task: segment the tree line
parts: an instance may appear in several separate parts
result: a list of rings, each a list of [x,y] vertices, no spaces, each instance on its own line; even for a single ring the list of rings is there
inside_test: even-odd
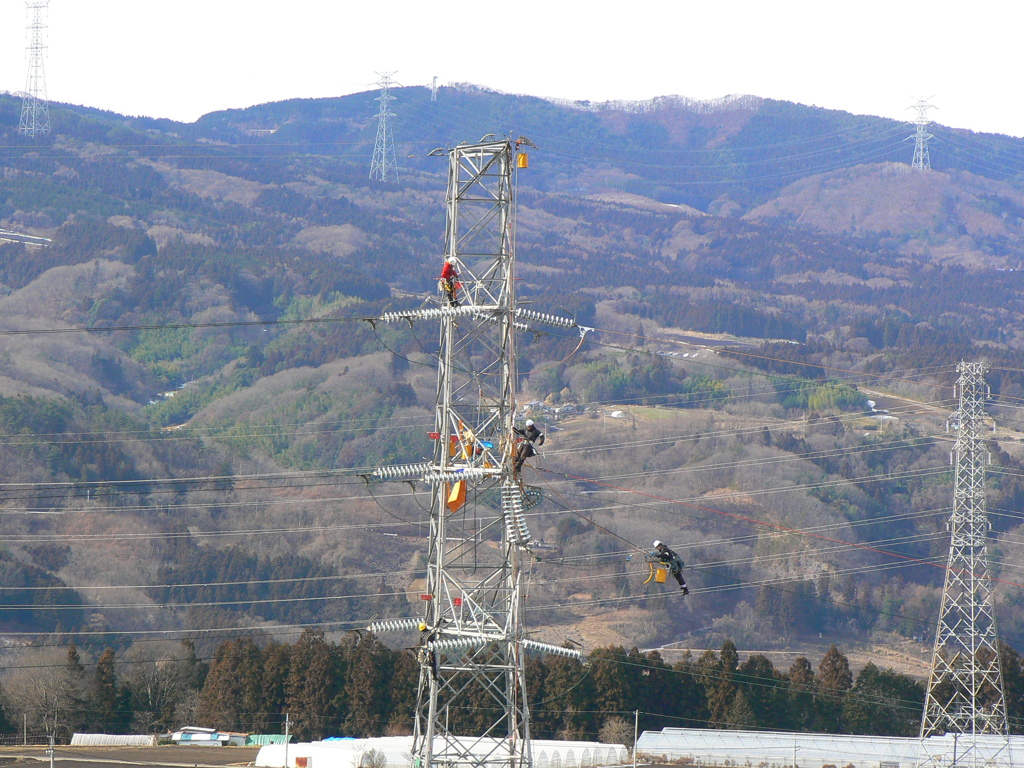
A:
[[[185,641],[158,660],[106,650],[87,667],[74,644],[67,648],[64,664],[5,680],[5,704],[0,724],[5,732],[16,732],[25,717],[33,729],[67,739],[73,731],[161,733],[188,724],[253,733],[280,733],[287,713],[293,734],[302,741],[335,736],[364,737],[410,734],[419,668],[413,649],[390,649],[371,633],[351,632],[335,643],[319,631],[307,629],[294,643],[258,643],[251,637],[223,641],[208,660],[200,660],[191,641]],[[530,655],[525,662],[532,734],[537,738],[630,741],[633,711],[640,711],[640,728],[686,727],[724,729],[768,729],[889,736],[916,736],[925,699],[922,683],[907,675],[869,663],[854,676],[848,658],[833,644],[814,667],[807,657],[797,657],[787,669],[777,669],[763,653],[742,659],[733,642],[726,640],[719,651],[709,650],[694,658],[689,652],[671,665],[658,652],[610,646],[593,650],[583,663],[562,657]],[[1006,703],[1013,733],[1024,733],[1024,664],[1014,648],[1000,644]],[[452,730],[471,734],[492,721],[493,698],[470,687],[447,711]]]

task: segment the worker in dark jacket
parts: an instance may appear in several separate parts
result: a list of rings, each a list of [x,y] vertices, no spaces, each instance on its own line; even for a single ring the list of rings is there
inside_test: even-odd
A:
[[[669,566],[670,571],[678,583],[683,594],[687,595],[689,591],[682,574],[682,569],[685,565],[681,557],[661,541],[655,540],[653,543],[654,549],[651,553],[651,557]]]
[[[514,432],[521,436],[522,440],[516,445],[513,470],[513,477],[518,479],[522,466],[526,459],[536,455],[535,446],[543,445],[545,437],[535,425],[533,420],[527,419],[525,423],[525,429],[513,428]]]
[[[458,282],[457,284],[458,273],[455,268],[455,257],[453,256],[446,259],[441,274],[442,286],[449,304],[449,306],[458,307],[459,303],[457,296]]]

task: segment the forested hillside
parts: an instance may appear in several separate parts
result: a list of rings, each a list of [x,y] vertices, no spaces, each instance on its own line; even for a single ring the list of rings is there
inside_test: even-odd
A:
[[[544,498],[529,520],[537,540],[525,616],[532,633],[545,640],[612,648],[669,644],[696,650],[671,679],[695,685],[690,713],[664,713],[714,725],[748,723],[734,687],[714,693],[699,665],[723,664],[725,642],[749,652],[786,649],[817,657],[835,641],[849,647],[857,674],[921,674],[931,645],[948,540],[951,437],[945,432],[958,360],[987,360],[997,422],[988,483],[999,620],[1009,646],[1024,647],[1024,449],[1019,411],[1024,395],[1024,141],[936,127],[931,172],[909,169],[908,128],[892,121],[746,97],[708,105],[674,98],[633,105],[562,104],[453,85],[431,102],[425,88],[396,89],[397,184],[367,179],[375,132],[376,94],[277,103],[210,114],[190,125],[53,104],[53,134],[33,142],[17,135],[19,100],[0,94],[0,229],[51,238],[47,247],[0,240],[0,616],[8,687],[39,698],[19,670],[41,667],[119,678],[121,704],[101,704],[136,729],[164,727],[197,708],[226,727],[256,727],[212,706],[206,687],[229,658],[276,666],[274,699],[244,711],[280,714],[288,695],[288,659],[315,650],[339,673],[332,696],[351,683],[352,653],[384,654],[394,676],[408,675],[408,657],[345,634],[378,617],[416,616],[425,555],[426,489],[369,479],[378,464],[417,461],[430,454],[437,338],[433,326],[371,324],[382,311],[435,302],[444,233],[446,163],[429,151],[492,134],[527,135],[538,147],[517,177],[520,294],[538,310],[569,314],[593,330],[522,335],[519,401],[549,435],[525,478]],[[688,561],[689,598],[649,584],[641,552],[659,537]],[[138,702],[145,675],[175,671],[173,702]],[[576,724],[539,714],[537,732],[594,734],[607,724],[598,717]],[[800,673],[777,674],[752,655],[751,670],[797,697]],[[364,731],[382,732],[407,702],[396,689]],[[309,734],[360,729],[334,710]],[[578,711],[633,709],[596,691]],[[833,697],[835,728],[861,729],[865,714],[846,713]],[[908,680],[884,678],[910,700],[919,693]],[[36,728],[51,716],[24,705]]]

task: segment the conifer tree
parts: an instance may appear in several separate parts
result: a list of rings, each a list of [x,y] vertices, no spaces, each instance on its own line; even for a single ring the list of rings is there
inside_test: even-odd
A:
[[[303,740],[321,739],[331,735],[336,735],[339,729],[338,707],[340,703],[336,700],[339,684],[338,654],[335,648],[325,640],[323,631],[306,629],[293,646],[290,670],[286,685],[287,709],[291,714],[296,737]]]
[[[392,659],[393,666],[388,707],[388,721],[384,735],[411,735],[420,667],[413,653],[407,649],[393,654]]]
[[[97,731],[107,733],[120,733],[126,730],[130,717],[123,692],[118,686],[115,668],[115,651],[108,647],[97,661],[93,689],[90,703],[92,711],[91,719]]]
[[[844,701],[843,714],[844,731],[856,734],[892,736],[913,736],[919,731],[924,705],[924,687],[912,678],[889,670],[880,670],[872,663],[868,663],[860,673]]]
[[[781,676],[777,674],[770,660],[762,654],[752,654],[739,666],[737,680],[746,705],[756,718],[755,726],[767,728],[778,728],[783,726],[786,720],[787,696],[781,680]],[[737,721],[730,719],[731,725],[736,725]]]
[[[1000,662],[1003,675],[1004,696],[1009,723],[1010,733],[1015,734],[1024,733],[1024,663],[1016,650],[1000,640],[999,645]]]
[[[654,651],[640,656],[638,668],[638,686],[632,701],[633,709],[643,711],[640,724],[641,729],[657,729],[675,724],[681,710],[680,691],[680,678],[663,660],[658,652]],[[673,719],[660,718],[655,715],[665,715]]]
[[[836,645],[832,644],[824,656],[818,668],[816,706],[819,719],[818,726],[825,733],[840,733],[843,729],[842,715],[845,696],[852,686],[852,676],[847,657],[840,652]]]
[[[590,654],[590,672],[594,687],[594,709],[604,712],[618,712],[633,711],[636,697],[639,692],[639,670],[636,664],[640,656],[635,647],[628,656],[623,646],[611,646],[606,648],[596,649]]]
[[[346,734],[358,737],[382,736],[387,719],[388,689],[391,683],[391,653],[373,634],[356,637],[355,641],[347,646],[347,678],[344,684],[343,694],[347,704],[347,711],[344,723]]]
[[[560,656],[544,658],[543,663],[545,671],[545,696],[543,707],[551,712],[549,737],[567,739],[582,739],[596,731],[593,700],[594,686],[592,677],[580,662]]]
[[[193,640],[189,638],[185,638],[181,640],[181,645],[184,652],[184,660],[188,673],[188,685],[195,690],[200,690],[204,684],[206,676],[209,670],[209,666],[198,658]]]
[[[54,734],[62,726],[71,731],[84,728],[88,720],[86,716],[86,697],[87,681],[85,669],[76,646],[73,642],[68,648],[66,664],[51,689],[52,709],[54,713]],[[63,708],[62,717],[56,714]]]
[[[263,666],[262,653],[251,639],[226,640],[216,651],[199,698],[198,716],[216,727],[227,730],[250,731],[263,714]]]
[[[291,657],[291,645],[279,643],[272,643],[263,650],[263,693],[261,709],[265,716],[258,730],[267,733],[283,733],[283,725],[287,699],[286,685],[290,673]]]
[[[85,670],[80,657],[76,644],[72,641],[67,650],[67,667],[70,672],[75,675],[84,675]]]
[[[809,661],[805,657],[801,656],[795,659],[788,673],[789,686],[788,691],[788,711],[789,721],[787,727],[795,730],[810,731],[815,730],[816,724],[814,701],[815,682],[813,669]]]
[[[671,713],[677,718],[683,718],[682,724],[687,727],[707,727],[709,717],[706,698],[705,689],[695,672],[696,666],[691,657],[688,650],[679,662],[673,665],[675,688],[674,694],[675,700],[675,706]]]
[[[743,690],[738,690],[732,700],[727,715],[727,728],[734,730],[750,730],[758,727],[758,717],[745,695]]]
[[[738,669],[738,654],[735,646],[731,640],[726,640],[723,644],[720,658],[710,651],[702,655],[699,663],[705,675],[710,728],[724,728],[728,723],[729,708],[736,693],[735,675]]]

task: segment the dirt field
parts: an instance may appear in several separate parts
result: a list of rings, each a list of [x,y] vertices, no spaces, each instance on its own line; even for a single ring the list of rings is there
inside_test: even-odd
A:
[[[54,754],[54,764],[64,768],[97,768],[101,766],[172,766],[176,768],[218,768],[251,765],[259,752],[259,747],[185,747],[173,746],[151,747],[74,747],[57,745]],[[0,747],[0,768],[17,768],[22,765],[36,768],[49,762],[45,747]]]

